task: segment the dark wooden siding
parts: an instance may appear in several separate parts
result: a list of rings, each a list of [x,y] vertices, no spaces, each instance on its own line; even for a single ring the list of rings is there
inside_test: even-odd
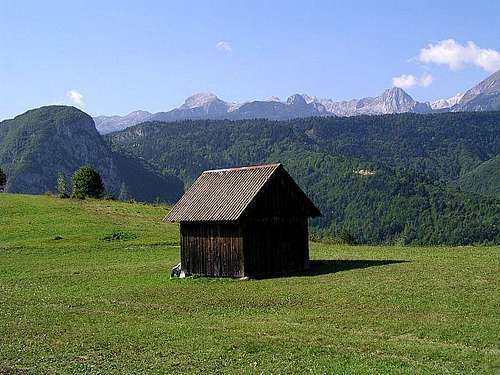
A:
[[[245,276],[264,277],[268,275],[280,275],[300,272],[308,268],[309,262],[308,231],[308,219],[306,215],[297,215],[297,213],[307,212],[306,208],[302,207],[303,203],[299,198],[297,189],[288,174],[277,174],[271,178],[261,190],[256,198],[247,211],[243,221],[243,239],[245,258]]]
[[[189,275],[223,276],[238,277],[244,276],[244,265],[243,242],[241,225],[239,223],[209,222],[194,222],[185,223],[181,222],[180,226],[181,234],[181,268]]]
[[[267,218],[248,220],[244,228],[244,234],[243,238],[245,259],[245,276],[260,277],[271,275],[279,275],[300,272],[308,268],[309,262],[308,233],[307,218],[302,217],[288,218],[273,217],[275,218]]]
[[[243,217],[251,219],[260,218],[280,217],[284,218],[303,217],[307,217],[312,211],[309,201],[302,198],[303,193],[297,186],[287,172],[283,170],[271,176],[266,185],[262,188],[246,210]]]

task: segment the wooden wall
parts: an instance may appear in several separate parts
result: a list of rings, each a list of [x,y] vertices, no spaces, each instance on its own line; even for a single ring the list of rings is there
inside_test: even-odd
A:
[[[188,223],[182,221],[180,225],[181,237],[181,269],[189,275],[193,275],[241,277],[244,276],[244,266],[243,243],[242,232],[240,224],[234,223],[202,222]]]
[[[298,192],[293,180],[286,174],[277,175],[265,185],[244,215],[243,239],[245,258],[245,272],[246,276],[263,277],[269,275],[278,275],[296,273],[305,270],[309,265],[308,221],[307,214],[308,210]]]
[[[308,221],[307,215],[312,212],[309,201],[304,201],[302,194],[288,174],[274,175],[262,189],[237,222],[181,222],[181,266],[186,273],[196,275],[242,277],[242,276],[259,277],[296,273],[304,270],[309,267]]]
[[[288,274],[300,272],[308,268],[309,264],[308,231],[307,218],[262,218],[248,221],[245,226],[243,239],[245,260],[245,275],[255,277],[263,277],[267,276]]]

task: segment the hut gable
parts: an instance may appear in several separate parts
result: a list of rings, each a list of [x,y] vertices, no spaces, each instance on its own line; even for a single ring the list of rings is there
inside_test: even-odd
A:
[[[280,166],[260,190],[242,215],[242,217],[251,218],[291,217],[314,217],[321,216],[320,212],[284,168]]]
[[[284,214],[296,216],[314,217],[321,215],[319,211],[281,165],[282,164],[273,164],[247,167],[223,169],[204,171],[172,209],[170,213],[165,219],[174,222],[223,221],[236,221],[246,215],[271,216],[278,216]]]

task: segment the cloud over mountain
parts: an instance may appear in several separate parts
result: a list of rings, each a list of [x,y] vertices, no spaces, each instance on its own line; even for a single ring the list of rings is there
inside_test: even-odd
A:
[[[481,48],[471,41],[463,45],[457,42],[453,39],[447,39],[434,44],[430,44],[425,48],[421,49],[418,57],[419,61],[426,64],[431,64],[448,65],[453,70],[457,70],[469,65],[476,66],[481,68],[490,73],[500,70],[500,53],[493,49],[487,49]]]
[[[393,77],[392,82],[393,82],[393,86],[407,89],[416,86],[427,87],[432,84],[433,80],[432,74],[425,73],[419,78],[413,75],[408,75],[404,74],[397,77]]]

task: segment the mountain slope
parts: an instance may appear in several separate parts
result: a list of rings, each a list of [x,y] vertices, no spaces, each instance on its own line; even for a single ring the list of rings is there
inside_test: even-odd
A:
[[[8,177],[6,191],[37,194],[55,190],[58,173],[64,173],[69,181],[75,169],[85,164],[92,166],[101,174],[106,190],[118,196],[123,185],[133,185],[129,173],[129,168],[134,168],[136,172],[143,174],[143,181],[155,177],[144,168],[140,168],[134,161],[120,157],[118,161],[97,131],[91,116],[73,107],[63,106],[47,106],[29,111],[10,120],[0,122],[0,166],[5,169]],[[157,196],[131,196],[131,198],[153,200],[159,196],[162,200],[175,201],[182,193],[182,183],[176,178],[160,180],[154,178]]]
[[[500,110],[500,70],[491,75],[474,87],[467,91],[456,105],[451,109],[454,111],[491,111]]]

